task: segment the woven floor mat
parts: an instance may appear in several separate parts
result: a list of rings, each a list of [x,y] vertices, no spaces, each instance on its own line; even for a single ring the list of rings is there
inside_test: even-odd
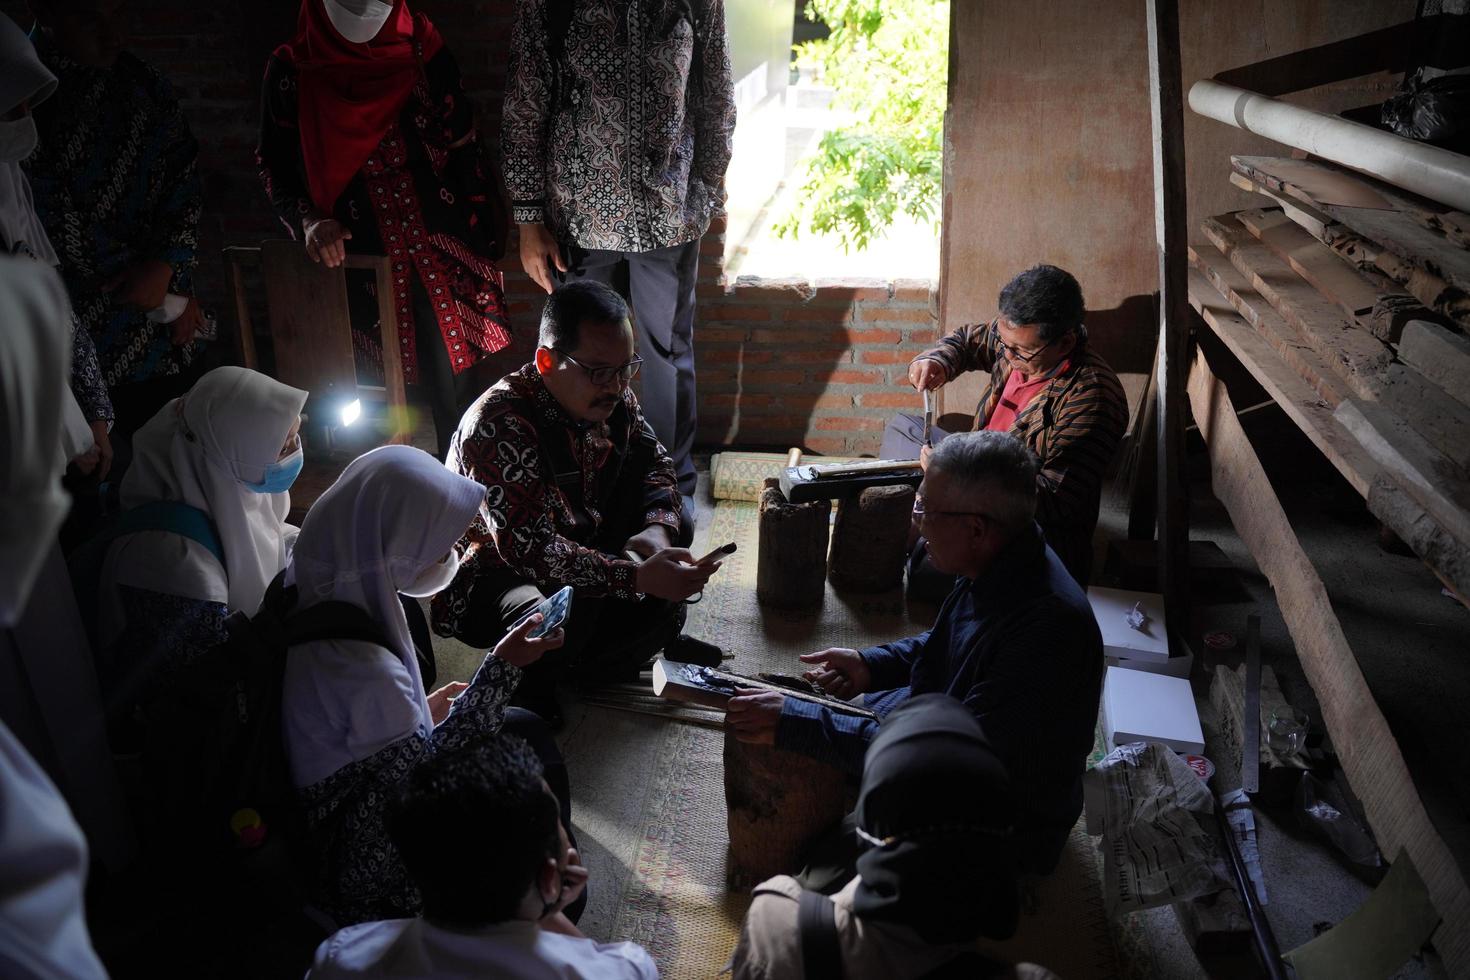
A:
[[[726,812],[723,788],[722,733],[692,726],[672,724],[660,747],[630,873],[609,935],[641,943],[655,956],[663,977],[710,978],[722,970],[736,942],[749,897],[725,891]],[[708,519],[708,545],[734,540],[739,547],[713,579],[701,602],[691,607],[687,631],[735,654],[726,667],[746,673],[762,670],[799,671],[796,655],[831,646],[862,647],[922,631],[933,621],[935,606],[907,603],[898,591],[870,596],[837,595],[829,586],[821,609],[797,614],[763,608],[755,600],[759,506],[748,501],[721,500]],[[1124,925],[1112,924],[1103,910],[1099,855],[1078,821],[1057,873],[1032,885],[1029,907],[1017,938],[994,947],[1001,955],[1041,963],[1066,978],[1149,976],[1151,965],[1144,943]]]

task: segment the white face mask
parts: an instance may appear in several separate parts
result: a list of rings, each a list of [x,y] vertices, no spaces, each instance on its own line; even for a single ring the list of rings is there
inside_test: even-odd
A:
[[[392,12],[394,6],[381,0],[324,0],[325,9],[334,28],[347,40],[354,43],[366,43],[376,36]]]
[[[28,158],[35,151],[38,141],[38,135],[34,119],[29,113],[19,119],[8,121],[0,121],[0,162],[18,163]]]
[[[415,598],[429,598],[446,588],[454,579],[460,569],[460,561],[457,553],[452,548],[446,558],[426,568],[408,585],[399,589],[400,594]]]

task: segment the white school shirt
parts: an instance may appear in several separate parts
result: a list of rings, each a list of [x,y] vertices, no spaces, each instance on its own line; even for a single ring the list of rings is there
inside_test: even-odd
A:
[[[652,958],[642,947],[630,942],[605,943],[548,932],[528,921],[514,920],[471,931],[453,931],[417,918],[369,922],[340,930],[319,945],[307,980],[344,980],[357,977],[410,978],[525,980],[592,978],[599,980],[656,980],[658,973]]]

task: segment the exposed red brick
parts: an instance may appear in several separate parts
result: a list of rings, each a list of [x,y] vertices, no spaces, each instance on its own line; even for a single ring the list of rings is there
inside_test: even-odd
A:
[[[839,370],[831,373],[826,379],[829,383],[844,384],[871,384],[882,383],[886,381],[884,373],[879,370]]]
[[[865,408],[871,407],[878,408],[900,408],[913,409],[919,402],[919,395],[911,389],[900,391],[888,390],[861,394],[858,399],[860,405]]]
[[[886,425],[886,421],[882,419],[863,416],[819,416],[814,419],[814,425],[817,430],[830,431],[830,430],[863,432],[882,431]]]
[[[696,344],[701,340],[708,343],[731,342],[742,342],[749,339],[752,332],[744,328],[736,327],[705,326],[696,328]]]
[[[937,319],[928,308],[893,308],[865,306],[860,308],[860,320],[865,323],[936,323]]]
[[[758,305],[723,303],[706,303],[696,306],[696,317],[699,322],[721,321],[762,322],[771,320],[774,312],[779,312],[779,308]]]
[[[857,353],[860,362],[866,364],[900,364],[907,365],[913,358],[914,354],[906,349],[885,349],[863,350]]]
[[[793,306],[791,307],[775,307],[775,314],[781,321],[791,323],[812,323],[834,325],[845,325],[853,321],[853,311],[846,307]]]
[[[902,339],[902,335],[898,330],[875,328],[850,330],[851,343],[856,345],[875,344],[898,344]]]

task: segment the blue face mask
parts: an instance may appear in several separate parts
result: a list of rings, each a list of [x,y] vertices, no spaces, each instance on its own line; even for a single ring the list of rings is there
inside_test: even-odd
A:
[[[243,483],[249,490],[259,493],[285,493],[292,485],[302,470],[304,463],[304,451],[299,447],[294,453],[266,467],[263,479],[258,483]]]

